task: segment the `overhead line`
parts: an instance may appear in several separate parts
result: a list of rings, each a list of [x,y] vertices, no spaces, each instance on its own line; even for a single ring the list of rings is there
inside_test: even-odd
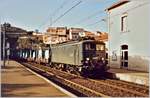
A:
[[[86,25],[86,27],[94,25],[101,22],[106,21],[103,19],[100,20],[90,24]]]
[[[100,10],[84,18],[73,24],[73,25],[80,24],[80,23],[85,21],[99,14],[101,14],[105,12],[103,8],[102,10]],[[109,1],[105,2],[106,4],[111,2]]]
[[[54,11],[52,16],[55,16],[56,12],[57,14],[59,10],[63,8],[66,3],[67,5],[68,0],[66,0],[59,6],[61,7],[59,7]]]
[[[146,2],[146,3],[141,4],[132,8],[128,9],[125,11],[122,12],[128,12],[140,7],[145,5],[150,4],[150,2]],[[104,18],[96,22],[86,25],[86,27],[95,25],[95,24],[105,21],[103,20],[107,18]],[[111,17],[111,18],[122,14],[123,13],[119,13],[117,14],[116,14],[112,16]]]
[[[84,19],[83,19],[73,25],[78,24],[79,24],[93,17],[94,16],[99,15],[97,14],[101,14],[105,11],[103,10],[101,10],[89,16]]]
[[[81,3],[83,2],[81,1],[80,1],[77,3],[65,12],[52,22],[51,26],[64,16],[74,8],[80,4]]]
[[[66,0],[59,6],[61,7],[59,7],[53,11],[54,12],[50,14],[50,17],[57,15],[55,14],[58,13],[59,10],[63,8],[66,3],[67,5],[68,0]],[[49,17],[38,27],[40,28],[46,24],[48,22],[49,18]]]

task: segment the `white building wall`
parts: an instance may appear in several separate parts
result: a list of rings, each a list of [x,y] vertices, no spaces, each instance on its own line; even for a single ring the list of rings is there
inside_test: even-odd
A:
[[[109,46],[111,58],[110,59],[110,66],[120,68],[120,65],[121,45],[125,44],[128,45],[128,69],[144,71],[148,71],[149,69],[150,56],[149,37],[150,37],[149,28],[150,17],[149,12],[150,4],[149,0],[143,0],[139,1],[132,1],[111,10],[110,9],[109,16],[110,16],[108,25],[109,25],[110,40],[109,41],[110,45]],[[127,16],[127,30],[126,32],[122,32],[121,29],[121,18],[125,13]],[[112,61],[112,54],[113,50],[117,55],[117,61]]]

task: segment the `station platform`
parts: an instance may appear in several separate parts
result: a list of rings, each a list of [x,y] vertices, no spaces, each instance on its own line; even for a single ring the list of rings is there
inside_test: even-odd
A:
[[[2,65],[2,60],[1,63],[1,96],[4,97],[71,97],[75,96],[61,88],[48,80],[46,82],[46,77],[45,79],[39,76],[35,73],[22,65],[19,63],[15,61],[12,61],[6,62],[6,66],[4,68]]]
[[[114,68],[110,68],[108,71],[109,77],[115,78],[126,81],[135,83],[144,85],[149,86],[149,73],[147,72],[134,71],[125,69]]]

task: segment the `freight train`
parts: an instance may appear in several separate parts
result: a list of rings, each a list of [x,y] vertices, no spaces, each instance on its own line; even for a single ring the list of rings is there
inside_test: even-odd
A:
[[[31,61],[35,61],[38,63],[42,63],[53,68],[59,69],[65,71],[76,74],[79,74],[85,76],[90,76],[101,75],[109,69],[108,65],[107,67],[106,52],[105,43],[103,42],[92,40],[84,40],[80,41],[75,41],[63,43],[51,45],[48,48],[36,50],[37,51],[31,50],[30,49],[31,55],[31,56],[22,57]],[[30,59],[27,58],[31,57],[30,58]]]

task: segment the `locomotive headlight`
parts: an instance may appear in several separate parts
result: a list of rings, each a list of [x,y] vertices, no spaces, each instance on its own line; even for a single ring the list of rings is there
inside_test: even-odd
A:
[[[89,58],[86,58],[87,61],[89,61]]]

